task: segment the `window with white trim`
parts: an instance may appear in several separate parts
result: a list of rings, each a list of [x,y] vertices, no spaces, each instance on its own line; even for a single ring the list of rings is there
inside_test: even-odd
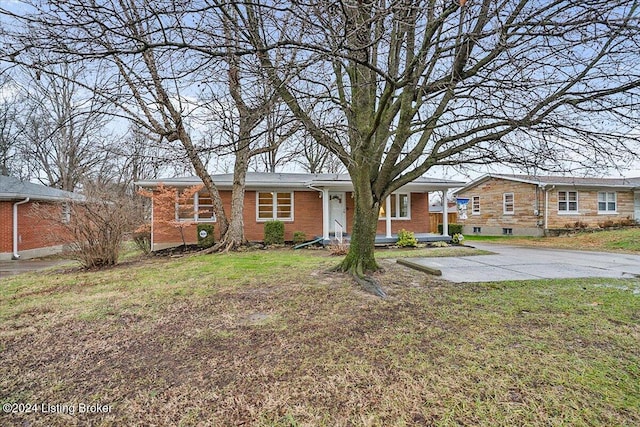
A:
[[[558,213],[578,213],[578,191],[558,191]]]
[[[391,219],[410,219],[410,197],[409,193],[393,193],[389,196],[390,198],[390,207]],[[386,219],[386,199],[380,208],[379,215],[380,220]]]
[[[472,215],[480,215],[480,196],[472,196]]]
[[[63,202],[61,206],[61,219],[63,223],[67,224],[70,222],[71,216],[71,207],[69,202]]]
[[[213,200],[209,193],[201,191],[196,193],[190,198],[188,200],[182,201],[177,205],[176,214],[176,219],[183,221],[212,222],[216,221],[215,214],[213,208]]]
[[[617,213],[617,192],[598,192],[598,213]]]
[[[258,221],[280,220],[285,221],[293,221],[293,192],[257,192],[257,215],[256,217]]]
[[[514,214],[514,193],[504,193],[503,196],[503,214],[507,214],[510,215]]]

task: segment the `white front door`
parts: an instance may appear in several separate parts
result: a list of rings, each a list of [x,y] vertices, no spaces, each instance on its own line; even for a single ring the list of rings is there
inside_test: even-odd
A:
[[[634,194],[634,217],[635,221],[640,223],[640,191],[635,191]]]
[[[342,226],[344,232],[346,232],[346,196],[345,192],[329,192],[329,233],[335,233],[335,221],[337,220]]]

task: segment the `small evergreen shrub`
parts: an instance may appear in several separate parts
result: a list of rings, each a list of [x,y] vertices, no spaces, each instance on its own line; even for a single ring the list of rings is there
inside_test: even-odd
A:
[[[452,243],[457,244],[462,244],[463,239],[464,241],[464,237],[462,234],[458,233],[457,233],[452,236]]]
[[[414,232],[409,231],[402,229],[398,232],[398,239],[396,244],[401,247],[413,247],[417,246],[418,242],[415,236]]]
[[[449,235],[460,234],[462,234],[463,228],[463,224],[450,223],[448,226]],[[438,224],[438,233],[441,234],[443,233],[443,226],[442,224]]]
[[[214,245],[214,224],[197,224],[198,246],[202,248],[208,248]]]
[[[269,245],[284,244],[284,224],[282,221],[274,220],[265,223],[264,228],[264,244]]]
[[[293,235],[293,243],[297,245],[298,244],[304,243],[307,240],[306,235],[304,232],[300,231],[296,231]]]

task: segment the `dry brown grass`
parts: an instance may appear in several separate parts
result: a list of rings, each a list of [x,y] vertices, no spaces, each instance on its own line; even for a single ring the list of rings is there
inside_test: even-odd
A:
[[[42,278],[23,276],[1,281],[0,320],[0,389],[2,402],[99,403],[113,405],[111,414],[0,414],[0,425],[60,426],[81,425],[317,426],[460,425],[636,425],[640,423],[638,353],[640,299],[629,291],[637,282],[612,282],[611,286],[585,281],[514,284],[453,285],[382,260],[385,271],[379,275],[390,297],[382,300],[361,291],[342,275],[325,272],[336,261],[322,252],[263,251],[254,253],[151,261],[102,273],[52,273]]]

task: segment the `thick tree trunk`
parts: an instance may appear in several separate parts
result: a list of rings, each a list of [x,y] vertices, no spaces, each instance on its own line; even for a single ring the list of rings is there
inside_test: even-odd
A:
[[[349,251],[346,257],[339,265],[336,270],[350,273],[355,279],[360,284],[369,292],[382,297],[386,296],[378,281],[366,274],[378,271],[379,267],[375,259],[375,240],[380,206],[379,202],[374,198],[368,176],[363,173],[353,173],[352,178],[354,186],[354,208],[353,223]]]
[[[223,206],[221,197],[217,188],[205,166],[202,162],[191,140],[190,136],[181,123],[178,129],[176,139],[180,140],[191,162],[198,177],[203,181],[205,189],[211,194],[213,205],[213,209],[216,215],[217,224],[222,237],[227,233],[229,225],[227,217]]]
[[[226,233],[221,238],[219,244],[214,246],[217,250],[227,251],[236,249],[246,243],[244,232],[244,222],[243,218],[246,175],[247,174],[249,157],[249,148],[248,144],[241,143],[242,147],[237,151],[234,166],[234,177],[232,189],[230,219]]]

